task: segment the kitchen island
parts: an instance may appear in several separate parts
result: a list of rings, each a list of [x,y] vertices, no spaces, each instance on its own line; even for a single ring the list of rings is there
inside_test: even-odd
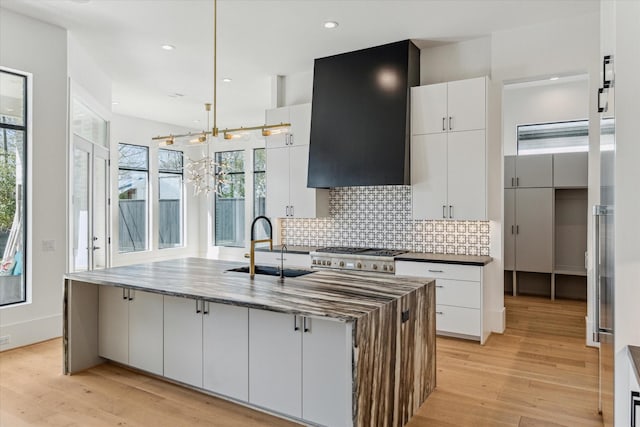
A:
[[[69,274],[64,279],[64,373],[71,374],[110,360],[222,397],[295,420],[319,425],[400,426],[406,423],[435,388],[435,290],[433,280],[380,275],[318,271],[282,282],[278,277],[259,275],[252,279],[245,273],[227,271],[243,264],[196,258],[187,258]]]

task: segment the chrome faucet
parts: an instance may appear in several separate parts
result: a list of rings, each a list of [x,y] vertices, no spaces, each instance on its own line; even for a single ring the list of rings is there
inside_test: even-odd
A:
[[[281,263],[280,270],[280,281],[283,282],[284,280],[284,266],[283,261],[285,260],[284,257],[284,253],[289,251],[286,245],[284,243],[281,247],[281,251],[280,259]]]
[[[273,241],[272,237],[273,233],[272,225],[270,221],[266,216],[261,215],[256,217],[253,221],[251,225],[251,229],[250,258],[250,278],[253,279],[255,275],[255,245],[258,243],[264,243],[268,242],[270,246],[270,250],[273,251]],[[267,239],[255,240],[255,226],[256,222],[261,219],[266,220],[269,225],[269,238]]]

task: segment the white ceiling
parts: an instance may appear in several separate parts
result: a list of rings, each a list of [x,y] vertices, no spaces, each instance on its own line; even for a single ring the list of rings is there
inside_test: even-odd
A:
[[[488,35],[495,31],[531,25],[599,11],[599,0],[386,0],[218,0],[218,125],[223,128],[260,123],[270,103],[270,76],[311,71],[316,58],[410,38],[421,48],[437,43],[463,40]],[[202,128],[206,120],[203,104],[213,99],[213,0],[2,0],[4,7],[69,29],[113,81],[114,112],[195,128]],[[325,30],[321,24],[328,19],[340,22],[335,30]],[[163,44],[176,45],[176,51],[166,51],[159,47]],[[222,83],[222,77],[233,78],[232,83]],[[169,97],[178,92],[183,97]]]

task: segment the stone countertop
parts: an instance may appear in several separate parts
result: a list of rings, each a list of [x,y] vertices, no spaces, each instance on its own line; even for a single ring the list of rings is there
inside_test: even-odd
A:
[[[392,275],[350,273],[322,270],[295,278],[287,278],[281,284],[278,277],[257,274],[252,281],[247,273],[229,272],[225,270],[248,265],[241,263],[198,258],[185,258],[66,274],[66,279],[110,286],[117,286],[169,295],[202,299],[208,301],[235,305],[318,318],[332,318],[344,321],[352,321],[371,313],[393,301],[433,282],[431,279],[396,277]]]
[[[319,247],[307,246],[303,246],[287,245],[287,253],[298,254],[308,254],[313,251],[315,251]],[[255,251],[266,252],[270,252],[268,246],[255,247]],[[273,252],[281,252],[282,245],[273,245]]]
[[[399,261],[427,262],[469,265],[484,266],[491,262],[492,258],[488,256],[459,255],[447,254],[419,253],[409,252],[396,256],[394,260]]]
[[[629,350],[629,354],[631,359],[632,365],[634,368],[637,381],[640,383],[640,347],[636,346],[630,346],[632,345],[628,346]]]

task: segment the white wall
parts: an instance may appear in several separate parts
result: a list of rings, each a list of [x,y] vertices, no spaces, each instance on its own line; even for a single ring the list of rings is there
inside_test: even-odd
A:
[[[517,126],[525,124],[531,124],[588,119],[589,115],[589,86],[587,77],[583,75],[580,79],[572,78],[567,80],[561,79],[555,82],[550,82],[546,80],[533,83],[505,85],[503,95],[503,143],[505,156],[517,155]]]
[[[110,119],[105,115],[110,115],[112,98],[112,83],[109,77],[98,65],[84,47],[83,47],[74,34],[68,32],[68,73],[73,85],[78,87],[74,89],[84,99],[86,104],[94,104],[89,106],[95,109],[100,109],[104,119]]]
[[[29,195],[27,205],[29,215],[27,230],[30,246],[27,250],[27,275],[31,288],[30,301],[25,304],[0,308],[0,335],[11,335],[11,342],[4,349],[28,344],[56,337],[61,335],[62,289],[66,250],[66,194],[65,190],[67,131],[67,30],[5,10],[0,8],[0,65],[33,74],[32,102],[27,106],[32,109],[31,134],[29,139],[28,190]],[[55,240],[55,250],[47,252],[42,250],[42,240]]]
[[[615,223],[615,343],[616,397],[615,420],[616,426],[628,426],[629,408],[628,404],[630,397],[624,389],[625,380],[629,376],[626,345],[640,345],[640,244],[640,192],[638,188],[640,181],[640,124],[639,116],[640,108],[640,48],[638,42],[640,38],[640,2],[619,1],[615,5],[616,24],[615,47],[615,96],[616,124]]]
[[[420,84],[424,85],[491,75],[491,37],[484,37],[466,41],[428,48],[421,49],[420,58]]]
[[[199,242],[203,237],[206,241],[205,231],[200,232],[200,210],[207,208],[200,205],[200,199],[193,195],[192,186],[185,185],[186,208],[185,223],[187,228],[185,233],[186,243],[185,247],[158,249],[158,190],[157,175],[158,165],[157,158],[158,142],[150,140],[153,136],[186,133],[194,130],[138,118],[114,114],[111,123],[111,151],[112,155],[111,170],[112,184],[111,203],[111,258],[113,266],[198,255],[199,251]],[[119,221],[117,200],[118,200],[118,143],[125,143],[145,146],[149,147],[150,172],[149,193],[151,225],[149,229],[151,244],[148,251],[125,253],[118,253],[118,237]],[[198,146],[188,148],[175,146],[172,148],[185,150],[185,165],[188,158],[199,158],[201,154]]]

